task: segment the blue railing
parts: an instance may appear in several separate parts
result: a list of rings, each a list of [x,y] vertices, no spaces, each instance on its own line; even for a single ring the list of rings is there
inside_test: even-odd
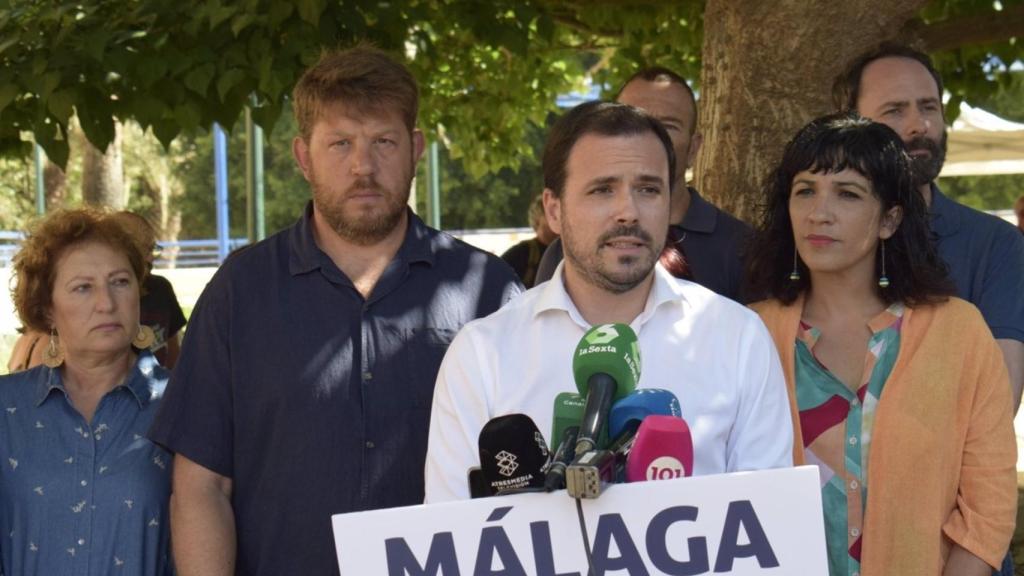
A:
[[[161,254],[154,263],[157,268],[188,268],[218,266],[221,262],[218,249],[219,245],[217,239],[203,239],[199,240],[185,240],[174,242],[157,242],[161,249]],[[7,267],[20,247],[24,234],[16,231],[0,231],[0,267]],[[235,238],[228,241],[229,252],[247,244],[248,240],[244,238]]]

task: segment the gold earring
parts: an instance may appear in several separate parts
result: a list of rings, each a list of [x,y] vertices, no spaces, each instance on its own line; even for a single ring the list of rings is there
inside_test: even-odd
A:
[[[50,332],[48,346],[43,350],[42,363],[52,369],[57,368],[63,364],[64,360],[64,352],[59,343],[58,337],[56,333],[55,328],[51,327]]]
[[[156,337],[154,332],[151,327],[144,325],[140,325],[137,334],[133,340],[131,345],[140,350],[145,350],[150,348],[156,342]]]

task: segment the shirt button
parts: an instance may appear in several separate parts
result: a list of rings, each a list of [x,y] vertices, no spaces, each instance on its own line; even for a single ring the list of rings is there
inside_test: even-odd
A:
[[[87,480],[81,480],[80,485],[84,487],[85,485],[86,487],[88,483]]]
[[[852,528],[850,531],[851,536],[855,537],[855,538],[859,536],[860,532],[858,528]]]
[[[858,440],[856,436],[851,436],[849,439],[849,440],[850,445],[856,445],[858,442]]]
[[[852,489],[856,490],[859,486],[859,483],[856,481],[858,480],[852,480],[849,485],[851,489]]]
[[[77,542],[79,546],[83,546],[85,544],[85,540],[83,539],[79,539]]]
[[[371,449],[375,448],[375,445],[373,441],[367,441],[365,444],[366,448]]]
[[[368,381],[372,379],[372,372],[367,371],[362,373],[362,378],[364,381]]]

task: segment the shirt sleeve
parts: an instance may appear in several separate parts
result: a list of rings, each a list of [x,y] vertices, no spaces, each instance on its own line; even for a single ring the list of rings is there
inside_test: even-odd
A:
[[[231,348],[229,344],[231,328],[231,302],[227,278],[223,266],[200,297],[182,347],[182,351],[148,435],[152,441],[222,476],[233,477],[233,385]]]
[[[972,401],[962,458],[956,505],[943,524],[943,533],[951,540],[980,558],[998,570],[1014,531],[1017,495],[1015,466],[1016,458],[1016,439],[1012,424],[1011,395],[1007,372],[1000,349],[979,324],[975,336],[969,340],[977,343],[972,354],[979,366],[971,375],[976,381],[962,384],[963,388],[974,392],[962,399]]]
[[[1001,227],[993,242],[992,251],[989,255],[981,294],[977,301],[971,302],[979,308],[996,339],[1010,339],[1024,342],[1024,282],[1024,238],[1015,228]]]
[[[471,335],[464,328],[454,339],[443,360],[434,389],[425,468],[425,504],[469,498],[468,471],[470,467],[478,465],[478,434],[489,417],[485,389],[485,375]]]
[[[728,441],[726,471],[730,472],[787,467],[793,466],[793,428],[789,398],[778,353],[766,328],[760,320],[755,318],[738,343],[739,352],[741,397],[734,426]]]

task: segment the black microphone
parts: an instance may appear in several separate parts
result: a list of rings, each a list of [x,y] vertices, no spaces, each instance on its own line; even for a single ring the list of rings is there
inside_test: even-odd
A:
[[[478,440],[479,453],[482,473],[490,492],[497,495],[514,492],[542,490],[544,485],[544,469],[548,461],[549,453],[545,439],[531,418],[523,414],[510,414],[494,418],[487,422],[481,431]]]
[[[546,491],[552,491],[565,488],[566,484],[566,468],[571,461],[575,458],[575,447],[577,440],[579,430],[579,426],[568,426],[563,433],[562,439],[557,448],[550,464],[545,471],[544,487]]]
[[[493,496],[493,494],[481,468],[478,466],[473,466],[468,469],[467,476],[468,485],[471,499]]]

